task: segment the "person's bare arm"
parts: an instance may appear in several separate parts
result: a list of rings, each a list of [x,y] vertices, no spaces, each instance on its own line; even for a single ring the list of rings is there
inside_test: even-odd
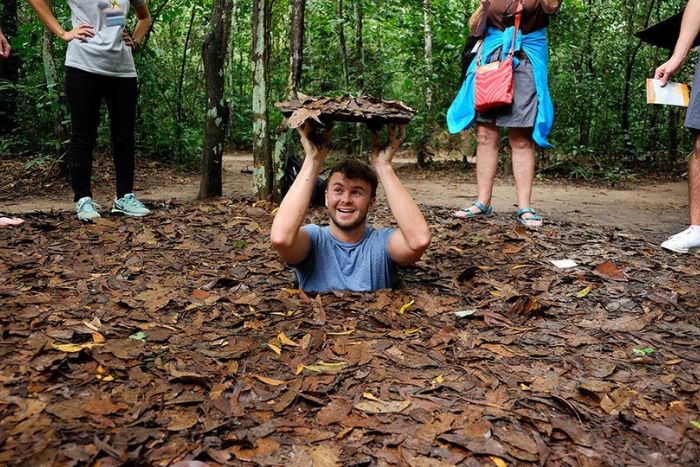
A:
[[[655,72],[655,79],[660,80],[662,85],[665,85],[671,77],[680,70],[692,46],[694,41],[700,32],[700,0],[689,0],[682,21],[680,34],[672,56],[669,60],[657,68]]]
[[[309,238],[305,231],[301,228],[313,193],[314,186],[319,174],[324,166],[325,160],[330,150],[331,127],[327,127],[322,137],[316,136],[314,125],[308,121],[303,127],[298,129],[302,145],[306,155],[300,171],[283,200],[273,221],[270,236],[271,244],[288,264],[297,264],[306,258],[310,245]]]
[[[9,58],[11,50],[10,44],[4,35],[1,29],[0,30],[0,58],[5,59]]]
[[[76,39],[85,42],[95,35],[92,25],[86,24],[82,24],[75,28],[66,32],[56,19],[53,13],[44,0],[28,0],[30,4],[37,14],[39,18],[50,31],[55,35],[66,42],[69,42]]]
[[[379,144],[376,131],[371,132],[373,151],[372,149],[371,162],[386,194],[388,204],[398,224],[399,229],[390,236],[388,249],[390,257],[399,265],[408,266],[419,260],[430,244],[431,236],[428,226],[418,206],[400,181],[391,164],[393,158],[402,143],[405,136],[405,126],[399,126],[399,136],[395,125],[389,125],[387,131],[389,140],[387,146],[382,149]]]
[[[130,35],[126,30],[123,33],[122,38],[128,47],[134,50],[138,49],[152,23],[150,12],[146,3],[136,0],[131,0],[131,3],[137,15],[138,21],[134,30],[133,34]]]

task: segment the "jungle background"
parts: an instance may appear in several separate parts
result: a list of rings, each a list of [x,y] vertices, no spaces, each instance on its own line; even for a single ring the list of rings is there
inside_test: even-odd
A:
[[[642,174],[682,174],[691,136],[682,127],[684,109],[647,105],[644,92],[645,80],[670,52],[641,44],[633,33],[680,10],[685,1],[578,0],[565,2],[550,28],[550,82],[556,108],[556,123],[552,137],[557,149],[541,154],[540,172],[584,180],[600,178],[613,183]],[[436,154],[470,157],[474,149],[461,138],[447,135],[444,122],[446,111],[459,87],[468,20],[479,1],[471,0],[306,1],[304,28],[304,55],[297,89],[308,95],[366,95],[402,100],[419,112],[409,131],[409,143],[423,163]],[[213,0],[152,0],[149,4],[155,22],[136,61],[140,77],[140,103],[137,128],[138,152],[141,157],[195,167],[202,156],[207,108],[202,46],[213,27]],[[47,35],[26,1],[5,0],[0,7],[0,22],[13,47],[13,59],[0,65],[0,158],[25,157],[29,166],[52,163],[66,154],[69,119],[63,92],[63,59],[66,44]],[[291,18],[293,1],[226,0],[220,8],[228,9],[229,31],[225,59],[224,94],[231,115],[224,141],[227,149],[254,150],[253,125],[253,38],[254,10],[261,6],[266,14],[262,22],[269,41],[265,80],[269,120],[266,132],[272,136],[282,117],[272,104],[288,96]],[[349,124],[337,129],[335,145],[356,153],[362,149],[365,135]],[[56,0],[52,5],[61,24],[68,25],[70,16],[66,1]],[[677,81],[691,81],[695,61],[692,55]],[[101,126],[100,148],[108,150],[108,127]]]

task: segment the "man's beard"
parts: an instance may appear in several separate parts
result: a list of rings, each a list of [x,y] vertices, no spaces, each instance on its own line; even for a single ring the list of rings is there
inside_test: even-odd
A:
[[[367,216],[367,212],[365,212],[358,220],[348,225],[341,225],[336,219],[334,215],[330,215],[331,220],[334,225],[339,229],[346,232],[350,232],[355,230],[364,224],[366,220]]]

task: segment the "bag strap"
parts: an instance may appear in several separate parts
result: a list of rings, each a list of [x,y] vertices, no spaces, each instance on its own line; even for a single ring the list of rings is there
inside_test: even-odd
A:
[[[524,7],[524,0],[519,0],[515,16],[514,34],[509,55],[511,58],[514,54],[514,49],[517,37],[518,32],[520,28],[522,15]],[[481,44],[477,58],[477,68],[481,65],[482,61],[482,57],[483,43]]]
[[[517,8],[515,22],[514,30],[514,34],[509,55],[512,57],[514,54],[514,49],[518,33],[520,28],[523,9],[524,9],[524,0],[520,0]]]

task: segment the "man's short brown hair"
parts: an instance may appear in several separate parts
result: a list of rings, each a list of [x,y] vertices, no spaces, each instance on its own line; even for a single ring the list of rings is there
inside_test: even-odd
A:
[[[368,163],[356,159],[346,158],[332,167],[328,176],[329,181],[334,173],[340,173],[349,179],[359,179],[368,182],[371,186],[371,195],[373,199],[376,195],[378,184],[378,178],[376,172]]]

